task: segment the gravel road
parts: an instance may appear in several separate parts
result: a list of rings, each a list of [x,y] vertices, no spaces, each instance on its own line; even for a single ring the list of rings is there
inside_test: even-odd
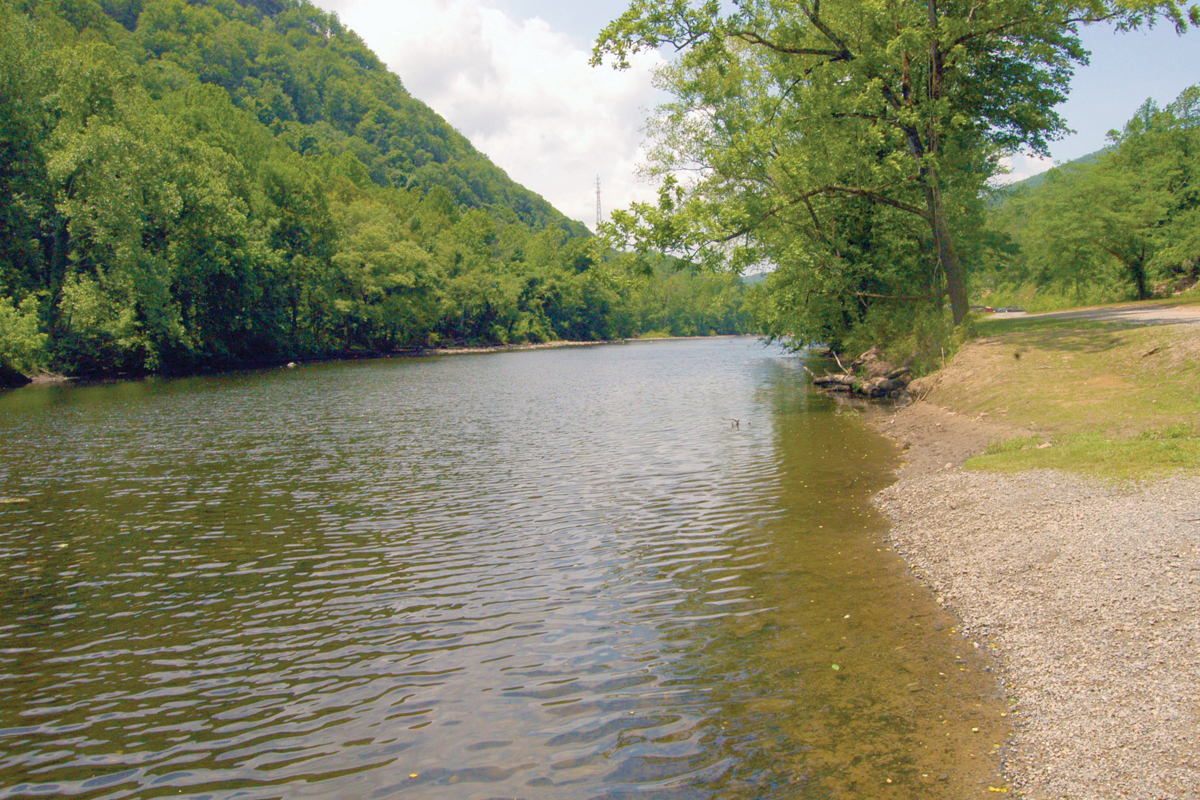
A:
[[[875,420],[881,430],[907,447],[908,461],[897,483],[877,496],[877,504],[892,520],[891,543],[946,606],[958,615],[968,636],[997,655],[1013,705],[1016,732],[1006,753],[1005,767],[1014,795],[1034,800],[1136,798],[1148,800],[1200,797],[1200,481],[1188,477],[1123,487],[1046,470],[1010,476],[961,469],[963,459],[1002,432],[923,402]]]
[[[1136,305],[1138,306],[1104,307],[1058,312],[1031,314],[1023,312],[999,312],[993,315],[989,315],[989,319],[1051,319],[1096,321],[1145,325],[1178,324],[1200,325],[1200,306]]]

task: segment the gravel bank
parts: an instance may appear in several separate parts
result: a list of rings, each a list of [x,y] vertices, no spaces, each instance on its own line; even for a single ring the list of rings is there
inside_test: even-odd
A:
[[[1003,430],[921,403],[874,421],[883,431],[908,447],[909,459],[897,482],[879,495],[876,503],[892,519],[891,544],[959,617],[968,636],[997,654],[1012,701],[1016,730],[1005,759],[1014,795],[1033,799],[1200,798],[1200,479],[1179,478],[1136,486],[1116,486],[1047,470],[1009,476],[962,470],[962,461]]]

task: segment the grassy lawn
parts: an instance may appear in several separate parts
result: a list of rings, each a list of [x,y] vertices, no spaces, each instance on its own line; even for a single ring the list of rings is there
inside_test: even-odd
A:
[[[985,416],[1027,429],[1031,435],[996,444],[966,464],[970,468],[1012,471],[1034,468],[1057,468],[1121,479],[1152,477],[1183,470],[1200,472],[1200,326],[1173,325],[1134,327],[1075,320],[989,320],[978,325],[984,336],[962,349],[943,373],[928,399],[970,416]]]

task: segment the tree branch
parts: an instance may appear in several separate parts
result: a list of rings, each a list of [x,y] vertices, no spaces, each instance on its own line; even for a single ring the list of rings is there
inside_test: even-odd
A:
[[[773,51],[790,55],[826,56],[830,58],[831,62],[851,60],[852,55],[845,51],[839,49],[790,47],[773,42],[752,31],[731,31],[729,35],[750,44],[763,46]]]
[[[929,213],[925,210],[891,198],[868,189],[835,185],[830,185],[814,192],[813,194],[822,194],[834,196],[841,196],[860,197],[884,204],[916,215],[927,220],[931,218]]]

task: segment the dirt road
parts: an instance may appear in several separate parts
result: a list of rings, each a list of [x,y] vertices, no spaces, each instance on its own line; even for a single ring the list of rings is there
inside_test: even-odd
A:
[[[993,315],[989,315],[988,319],[1052,319],[1067,320],[1071,319],[1145,325],[1181,324],[1200,325],[1200,305],[1184,306],[1154,305],[1133,305],[1127,306],[1089,308],[1069,311],[1031,314],[1023,312],[999,312]]]

